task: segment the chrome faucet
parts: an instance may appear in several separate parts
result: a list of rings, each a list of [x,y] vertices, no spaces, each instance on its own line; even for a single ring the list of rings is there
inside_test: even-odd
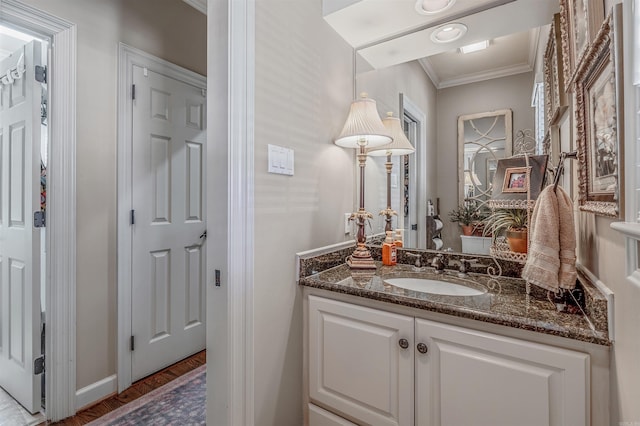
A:
[[[416,269],[421,269],[422,267],[422,256],[421,254],[417,254],[406,252],[405,254],[410,257],[414,257],[416,259],[414,265]]]
[[[442,254],[438,254],[432,259],[431,266],[436,270],[435,272],[439,274],[439,273],[443,273],[446,266],[448,266],[448,261],[446,257]]]
[[[461,259],[460,262],[458,276],[462,278],[467,277],[471,266],[469,261],[465,259]]]

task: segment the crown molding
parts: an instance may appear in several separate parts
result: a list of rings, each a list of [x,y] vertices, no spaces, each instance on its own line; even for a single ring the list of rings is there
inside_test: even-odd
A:
[[[421,58],[417,61],[425,72],[436,88],[439,88],[440,84],[440,79],[432,65],[428,57],[424,57],[426,58]]]

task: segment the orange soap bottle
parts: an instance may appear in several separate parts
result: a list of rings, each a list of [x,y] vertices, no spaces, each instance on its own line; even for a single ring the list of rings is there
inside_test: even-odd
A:
[[[393,231],[386,231],[386,238],[382,248],[382,261],[383,265],[391,266],[396,265],[397,261],[397,248],[394,242],[393,237]]]
[[[398,248],[402,248],[403,246],[403,230],[401,229],[396,229],[395,242],[396,247]]]

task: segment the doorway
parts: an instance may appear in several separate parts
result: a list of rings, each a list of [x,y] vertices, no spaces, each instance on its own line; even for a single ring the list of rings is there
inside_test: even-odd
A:
[[[135,381],[204,349],[206,344],[205,326],[206,310],[205,284],[206,234],[206,78],[134,48],[121,44],[119,54],[119,101],[118,175],[122,177],[118,182],[118,391],[123,391]]]
[[[75,125],[76,121],[76,26],[71,23],[16,0],[0,0],[0,23],[13,29],[49,41],[51,45],[48,57],[52,66],[47,69],[46,78],[48,88],[47,117],[48,148],[47,153],[47,175],[46,236],[44,244],[46,251],[46,272],[45,299],[46,329],[44,349],[48,367],[44,372],[47,401],[45,415],[47,420],[56,421],[75,414],[75,344],[76,308],[75,304],[76,262],[75,254],[76,240],[76,203],[75,199],[76,153],[75,147],[76,139]],[[32,212],[28,212],[29,225],[33,219]]]
[[[0,242],[0,343],[0,387],[31,414],[38,414],[43,410],[45,402],[45,378],[39,361],[44,359],[46,272],[46,183],[48,156],[48,124],[47,115],[48,95],[46,77],[48,57],[48,41],[0,23]],[[10,399],[6,399],[6,411],[21,412],[9,404]]]

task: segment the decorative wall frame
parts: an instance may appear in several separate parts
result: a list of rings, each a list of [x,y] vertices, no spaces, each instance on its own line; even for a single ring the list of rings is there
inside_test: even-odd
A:
[[[623,157],[624,118],[622,38],[622,7],[617,4],[605,21],[577,71],[575,78],[577,137],[579,166],[579,201],[581,210],[612,217],[619,217],[624,210],[622,195],[624,182]]]
[[[548,159],[548,155],[530,155],[527,157],[521,156],[499,159],[497,163],[497,169],[493,178],[491,201],[496,207],[501,202],[527,201],[527,199],[532,201],[536,200],[542,189],[545,182],[545,178]]]
[[[566,93],[572,91],[576,72],[579,67],[583,57],[586,53],[590,44],[601,25],[604,18],[604,2],[601,0],[560,0],[560,18],[562,53],[564,78],[564,89]]]
[[[560,14],[555,14],[551,26],[547,44],[544,56],[544,75],[545,97],[545,108],[546,128],[550,128],[558,122],[568,105],[564,81],[565,77],[561,51],[561,47]]]

